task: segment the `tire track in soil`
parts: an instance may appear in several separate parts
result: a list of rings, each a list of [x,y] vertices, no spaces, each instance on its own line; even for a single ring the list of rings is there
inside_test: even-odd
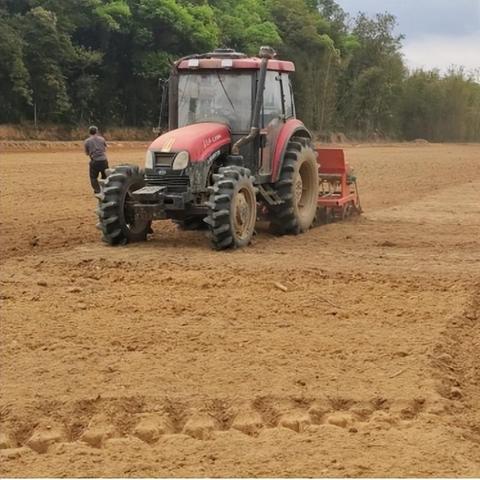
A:
[[[429,405],[424,398],[393,400],[376,396],[366,400],[356,400],[348,398],[332,397],[307,398],[301,397],[279,398],[264,396],[249,400],[207,399],[202,402],[175,401],[169,398],[151,398],[129,397],[84,399],[70,403],[48,401],[34,405],[30,404],[19,410],[7,404],[0,409],[0,455],[7,457],[27,448],[41,454],[46,452],[56,444],[81,442],[100,449],[110,438],[135,437],[150,445],[155,444],[164,436],[185,435],[198,440],[212,440],[217,432],[236,431],[255,438],[264,430],[283,428],[301,434],[311,431],[312,427],[326,425],[346,429],[351,433],[371,429],[401,428],[403,424],[410,424],[426,411]]]
[[[473,283],[470,301],[465,306],[463,314],[451,319],[440,341],[433,350],[432,357],[433,376],[436,381],[437,392],[446,400],[445,408],[434,412],[440,414],[444,411],[450,414],[447,419],[452,428],[461,427],[464,437],[480,446],[480,279]],[[476,461],[480,461],[480,448],[476,454]]]

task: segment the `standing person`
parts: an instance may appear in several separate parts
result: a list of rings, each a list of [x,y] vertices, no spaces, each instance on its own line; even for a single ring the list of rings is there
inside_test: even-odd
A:
[[[106,170],[108,167],[108,160],[106,154],[107,145],[105,139],[98,134],[98,128],[95,126],[90,126],[89,131],[90,137],[85,140],[84,145],[86,155],[90,157],[89,168],[89,173],[91,184],[95,194],[100,193],[100,187],[98,181],[98,176],[100,173],[102,179],[106,179]]]

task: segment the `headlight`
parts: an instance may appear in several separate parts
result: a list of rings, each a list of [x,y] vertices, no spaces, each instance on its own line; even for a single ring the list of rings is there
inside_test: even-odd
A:
[[[174,170],[181,170],[185,169],[188,165],[189,161],[189,153],[186,151],[180,151],[176,156],[173,163],[172,168]]]
[[[145,158],[145,169],[153,169],[153,164],[154,164],[153,160],[154,158],[154,154],[152,151],[148,150],[147,150]]]

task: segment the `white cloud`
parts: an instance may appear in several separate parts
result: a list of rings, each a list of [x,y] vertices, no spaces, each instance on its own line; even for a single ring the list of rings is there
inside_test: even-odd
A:
[[[397,31],[406,35],[408,39],[423,35],[433,34],[444,35],[466,35],[480,31],[480,0],[336,0],[344,9],[354,16],[359,10],[371,15],[387,11],[395,15],[399,24]]]
[[[429,35],[419,36],[406,41],[404,43],[403,51],[407,65],[412,69],[419,68],[431,69],[436,68],[445,71],[451,66],[464,66],[469,72],[480,68],[480,31],[472,34],[460,36]]]

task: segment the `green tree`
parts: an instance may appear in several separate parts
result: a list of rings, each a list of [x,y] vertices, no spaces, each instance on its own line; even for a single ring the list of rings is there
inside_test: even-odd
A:
[[[411,140],[418,138],[422,138],[430,140],[436,140],[440,137],[439,121],[442,115],[443,95],[440,73],[437,71],[426,72],[421,70],[417,70],[410,75],[405,81],[401,112],[402,122],[402,131],[405,138]]]
[[[261,45],[269,45],[273,47],[278,47],[281,43],[281,39],[279,35],[277,27],[270,19],[270,15],[263,1],[253,0],[212,0],[210,3],[214,10],[220,30],[220,37],[219,42],[222,47],[229,47],[253,55],[257,54]]]
[[[60,122],[71,125],[98,122],[103,125],[152,125],[158,117],[160,98],[158,79],[167,76],[173,61],[185,55],[209,51],[217,47],[231,47],[254,56],[261,45],[270,45],[277,49],[280,57],[294,61],[297,69],[293,77],[298,115],[314,131],[327,135],[333,131],[342,131],[355,137],[367,137],[373,134],[406,138],[422,137],[433,140],[480,140],[480,80],[458,68],[447,73],[418,71],[408,74],[400,53],[402,36],[395,34],[395,17],[386,13],[371,18],[362,13],[352,21],[335,0],[0,0],[0,122],[17,122],[32,119],[34,110],[40,122]]]
[[[26,14],[23,21],[23,34],[26,45],[25,50],[26,64],[30,74],[33,97],[37,118],[45,120],[58,120],[70,107],[70,100],[67,91],[67,76],[70,60],[76,53],[68,37],[57,29],[57,18],[55,14],[41,7],[35,7]]]
[[[398,130],[400,102],[403,82],[406,72],[400,52],[402,36],[398,36],[393,33],[396,23],[395,17],[389,14],[379,14],[373,19],[368,17],[364,14],[360,14],[356,19],[352,34],[356,40],[354,47],[354,54],[350,56],[348,63],[344,67],[340,82],[340,94],[338,102],[338,109],[339,125],[346,131],[366,136],[374,134],[389,135],[395,135]]]
[[[24,62],[24,54],[23,56],[24,43],[19,33],[11,24],[8,20],[5,14],[0,12],[0,105],[2,105],[0,112],[0,122],[13,122],[21,120],[21,112],[31,101],[31,93],[29,85],[29,74]]]
[[[75,53],[73,60],[71,69],[70,92],[71,101],[74,107],[70,115],[71,121],[78,124],[86,123],[96,116],[93,108],[92,108],[98,98],[98,85],[99,77],[96,72],[103,59],[103,53],[76,46],[74,47]]]
[[[402,105],[402,126],[404,137],[408,139],[423,138],[432,141],[474,141],[480,139],[480,85],[476,82],[461,69],[453,69],[443,76],[437,71],[428,71],[418,70],[414,72],[406,79]]]
[[[272,17],[278,27],[283,43],[280,52],[282,57],[294,60],[296,65],[296,72],[294,78],[295,95],[298,114],[312,130],[327,130],[333,122],[333,116],[335,109],[336,73],[342,54],[329,34],[331,27],[329,22],[319,12],[316,6],[310,5],[303,0],[271,0],[269,4]]]

